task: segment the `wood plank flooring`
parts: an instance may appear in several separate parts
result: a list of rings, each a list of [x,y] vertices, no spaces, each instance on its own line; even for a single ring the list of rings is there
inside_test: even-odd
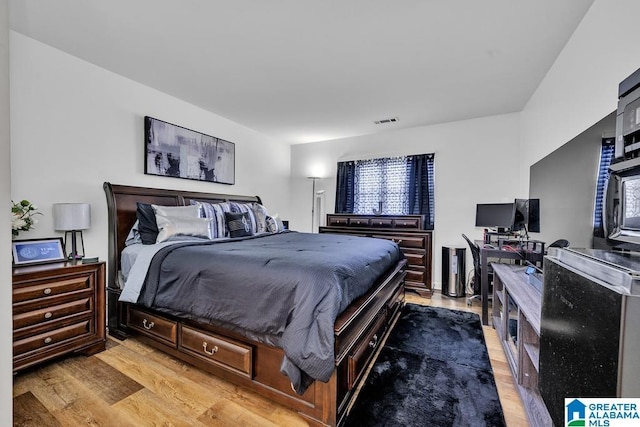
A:
[[[307,426],[306,422],[295,413],[279,405],[172,358],[132,338],[122,341],[109,337],[106,350],[93,356],[68,357],[15,375],[13,388],[14,426],[141,426]],[[509,427],[528,426],[526,415],[501,345],[492,327],[484,327],[484,333],[506,422]],[[406,302],[480,312],[479,301],[468,309],[464,298],[443,298],[437,290],[430,300],[407,291]]]

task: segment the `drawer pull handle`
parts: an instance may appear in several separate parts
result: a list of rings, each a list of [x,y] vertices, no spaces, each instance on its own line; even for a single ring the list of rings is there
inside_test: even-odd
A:
[[[143,327],[148,330],[152,329],[155,325],[154,322],[152,322],[148,323],[147,319],[143,319]]]
[[[53,341],[51,337],[48,337],[44,339],[44,343],[47,344],[51,343]]]
[[[368,345],[369,345],[370,348],[374,348],[376,347],[378,342],[378,338],[377,334],[374,334],[374,335]]]
[[[393,242],[397,244],[398,244],[402,243],[402,239],[392,239]]]
[[[218,346],[214,346],[209,352],[207,349],[207,342],[203,342],[203,350],[206,354],[211,355],[212,355],[218,352]]]
[[[47,295],[51,294],[52,291],[51,288],[45,288],[43,291],[44,294]]]
[[[44,318],[46,319],[50,319],[51,318],[53,314],[51,312],[47,312],[44,314]]]

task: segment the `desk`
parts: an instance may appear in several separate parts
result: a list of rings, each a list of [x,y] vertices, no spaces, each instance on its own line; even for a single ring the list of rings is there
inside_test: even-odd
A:
[[[493,247],[485,247],[483,244],[479,244],[480,249],[481,265],[481,285],[482,319],[483,325],[488,325],[488,300],[489,278],[488,269],[489,265],[488,258],[508,259],[526,261],[541,265],[544,255],[544,242],[530,240],[518,249],[511,246]]]

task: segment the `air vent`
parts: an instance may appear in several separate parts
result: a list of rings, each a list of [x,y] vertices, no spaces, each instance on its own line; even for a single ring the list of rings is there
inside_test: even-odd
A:
[[[375,124],[382,124],[393,123],[399,121],[398,117],[393,117],[395,118],[391,118],[380,120],[374,121]]]

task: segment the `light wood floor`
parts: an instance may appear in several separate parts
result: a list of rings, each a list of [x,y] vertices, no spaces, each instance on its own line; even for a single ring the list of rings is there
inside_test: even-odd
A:
[[[14,426],[140,426],[303,426],[307,424],[299,416],[283,407],[176,360],[131,338],[120,342],[110,337],[105,351],[90,357],[70,357],[23,372],[14,377]],[[521,400],[513,382],[509,366],[494,330],[490,327],[484,327],[484,333],[506,421],[509,427],[528,426]],[[480,312],[480,305],[477,301],[469,310],[464,298],[443,298],[437,290],[432,299],[426,299],[408,292],[406,302]]]

